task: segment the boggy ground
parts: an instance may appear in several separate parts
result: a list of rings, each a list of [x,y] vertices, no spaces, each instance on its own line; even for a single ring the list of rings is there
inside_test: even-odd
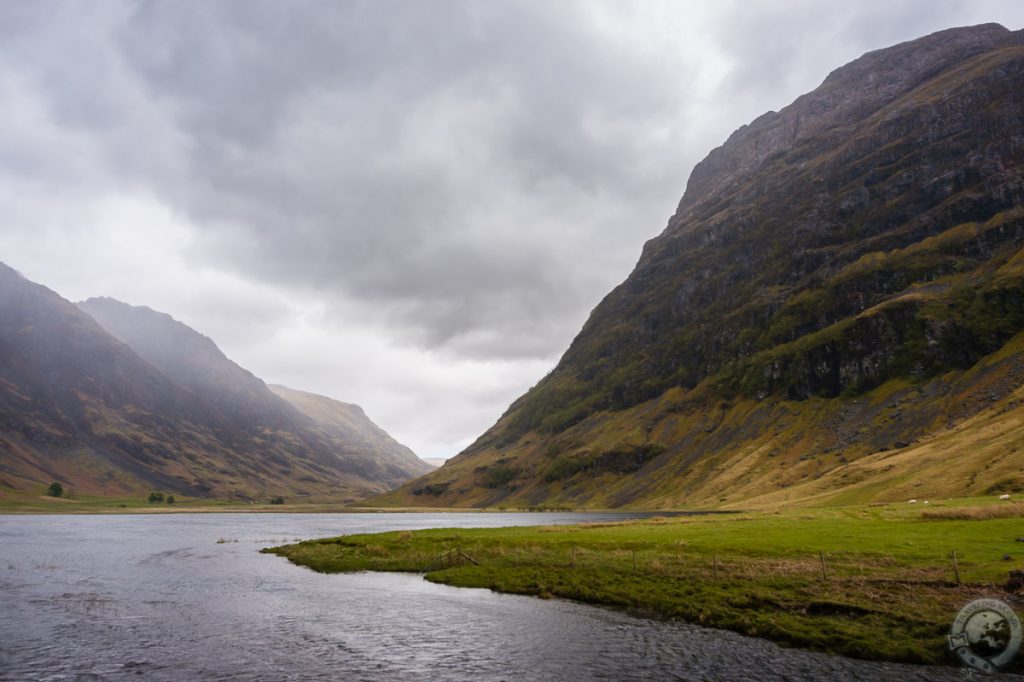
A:
[[[707,516],[655,517],[648,520],[563,526],[490,529],[440,529],[347,536],[309,541],[265,550],[321,572],[376,571],[424,572],[427,580],[457,586],[487,588],[503,592],[562,598],[641,611],[657,617],[676,618],[799,646],[861,658],[933,664],[949,662],[945,638],[958,609],[975,598],[994,597],[1006,600],[1020,613],[1024,598],[1005,589],[1010,569],[1024,568],[1024,504],[990,499],[914,504]]]

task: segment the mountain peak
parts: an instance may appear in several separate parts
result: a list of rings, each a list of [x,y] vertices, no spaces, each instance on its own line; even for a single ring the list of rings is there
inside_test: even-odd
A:
[[[23,280],[25,279],[23,275],[15,269],[4,263],[0,260],[0,276],[15,277],[19,278]]]
[[[872,51],[830,73],[817,89],[800,97],[779,112],[768,112],[734,132],[723,145],[715,149],[694,168],[676,214],[670,221],[670,226],[677,225],[693,216],[693,211],[703,202],[739,185],[769,159],[799,142],[828,129],[853,124],[864,119],[892,101],[953,66],[985,52],[1024,42],[1024,31],[1012,32],[998,24],[988,24],[948,29],[886,48]]]
[[[174,352],[178,345],[185,342],[190,352],[200,352],[226,360],[226,357],[212,339],[200,333],[166,313],[155,310],[147,306],[136,306],[111,297],[93,297],[75,304],[95,318],[116,337],[127,336],[139,341],[146,355],[153,355],[149,360],[159,367],[165,363],[167,355]]]

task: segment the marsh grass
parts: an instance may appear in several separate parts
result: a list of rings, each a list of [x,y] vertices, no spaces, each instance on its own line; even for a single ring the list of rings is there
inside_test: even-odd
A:
[[[995,504],[978,507],[937,508],[924,511],[921,515],[923,519],[934,520],[978,520],[1012,518],[1024,518],[1024,502],[1004,502],[1000,504]]]
[[[660,518],[611,524],[493,529],[441,529],[349,536],[309,541],[266,550],[321,572],[373,570],[423,572],[433,582],[538,596],[565,598],[733,630],[783,643],[864,658],[930,663],[945,662],[945,636],[959,608],[976,596],[997,596],[1020,606],[1019,599],[1001,590],[1009,569],[1021,566],[1024,548],[1014,540],[1021,535],[1020,522],[983,511],[994,505],[985,504],[977,517],[932,520],[902,506],[870,507],[719,517]],[[465,564],[438,568],[437,557],[457,549],[471,555],[481,565]],[[949,556],[955,548],[964,585],[955,582]],[[826,578],[822,579],[821,556],[825,556]]]

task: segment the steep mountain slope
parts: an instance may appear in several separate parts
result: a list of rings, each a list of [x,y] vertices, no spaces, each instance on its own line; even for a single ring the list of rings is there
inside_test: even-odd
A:
[[[369,420],[358,406],[341,404],[324,397],[284,389],[272,391],[264,382],[226,357],[212,340],[166,314],[141,306],[132,306],[110,298],[94,298],[77,304],[112,335],[126,344],[173,381],[215,409],[245,441],[253,439],[262,440],[268,433],[289,434],[304,452],[329,462],[349,474],[356,475],[378,490],[396,486],[429,470],[409,449],[396,442]]]
[[[179,385],[200,396],[203,400],[240,426],[294,429],[297,423],[306,421],[286,402],[273,394],[261,380],[226,357],[212,340],[167,315],[143,306],[132,306],[111,298],[90,298],[76,305],[91,316],[109,333],[133,349],[136,353]]]
[[[988,25],[946,31],[867,55],[831,73],[818,89],[740,129],[695,168],[675,215],[661,235],[647,243],[633,274],[600,303],[555,369],[508,410],[494,427],[443,468],[379,500],[382,504],[473,505],[670,506],[841,499],[895,498],[913,490],[934,495],[1024,488],[1024,410],[1020,403],[1024,285],[1024,33]],[[997,424],[1002,435],[994,449],[975,448],[981,432]]]
[[[412,477],[413,469],[400,480],[392,470],[385,481],[363,475],[378,468],[347,459],[342,448],[311,420],[269,392],[261,382],[231,363],[203,336],[195,358],[216,381],[208,385],[196,374],[172,378],[102,328],[93,318],[52,291],[27,280],[0,263],[0,492],[41,490],[55,480],[79,494],[135,494],[155,489],[191,495],[245,499],[275,495],[314,497],[353,501]],[[180,329],[173,339],[185,359],[193,339]]]
[[[394,480],[401,483],[437,468],[416,457],[412,450],[396,441],[386,432],[369,419],[362,408],[358,405],[337,401],[330,398],[277,385],[269,385],[269,389],[315,422],[323,432],[340,443],[344,443],[347,450],[360,453],[377,465],[372,476],[373,480]]]
[[[84,488],[126,490],[144,481],[181,490],[194,490],[193,482],[178,478],[172,466],[162,466],[173,457],[167,449],[153,446],[150,437],[163,442],[203,443],[205,434],[195,432],[191,425],[203,421],[192,398],[125,346],[111,337],[91,318],[47,288],[30,282],[8,267],[0,263],[0,478],[0,486],[15,488],[45,481],[81,481]]]

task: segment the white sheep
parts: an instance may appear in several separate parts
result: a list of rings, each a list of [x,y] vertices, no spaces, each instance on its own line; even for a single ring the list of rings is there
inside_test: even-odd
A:
[[[1010,495],[1008,494],[1003,494],[999,496],[1000,501],[1001,500],[1008,500],[1010,499]]]
[[[911,499],[907,502],[910,504],[916,504],[917,502],[917,500],[915,499]]]

